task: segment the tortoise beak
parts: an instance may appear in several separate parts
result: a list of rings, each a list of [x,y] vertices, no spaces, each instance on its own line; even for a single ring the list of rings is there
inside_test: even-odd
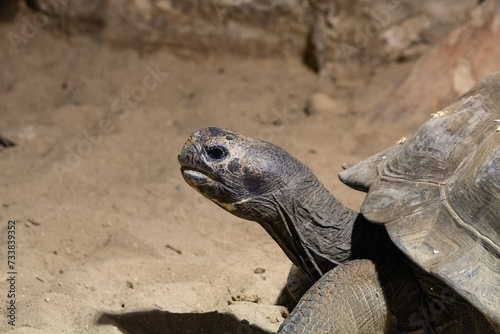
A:
[[[206,185],[211,182],[213,182],[214,174],[204,158],[204,150],[203,145],[201,142],[202,130],[196,131],[189,137],[178,156],[178,160],[181,166],[180,170],[186,182],[191,186],[196,188],[201,185]]]

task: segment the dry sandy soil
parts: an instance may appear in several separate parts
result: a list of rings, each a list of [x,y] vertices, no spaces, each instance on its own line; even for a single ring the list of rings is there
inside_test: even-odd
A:
[[[302,65],[299,59],[254,59],[161,52],[144,55],[130,50],[114,50],[81,40],[70,40],[41,30],[15,53],[5,35],[20,31],[22,21],[0,24],[0,134],[17,144],[0,151],[0,250],[1,262],[0,283],[2,314],[0,332],[23,333],[270,333],[275,332],[287,311],[276,303],[285,284],[290,262],[262,228],[255,223],[241,220],[213,205],[185,184],[179,171],[177,155],[191,131],[208,126],[228,128],[278,144],[306,163],[338,198],[352,208],[357,208],[364,196],[340,184],[336,176],[343,162],[356,162],[394,143],[403,135],[411,133],[416,127],[403,122],[373,125],[368,122],[370,99],[384,91],[384,80],[394,80],[406,72],[407,65],[401,64],[375,71],[365,78],[337,82],[318,76]],[[6,315],[8,298],[7,237],[9,220],[15,220],[15,327],[9,325]],[[316,92],[330,96],[332,108],[307,114],[304,110],[308,100]]]

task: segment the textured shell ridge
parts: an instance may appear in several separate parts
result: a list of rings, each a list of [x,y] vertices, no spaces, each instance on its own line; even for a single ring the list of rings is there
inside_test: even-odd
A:
[[[369,192],[361,208],[362,214],[370,221],[385,225],[392,240],[401,251],[420,268],[441,280],[472,304],[500,328],[500,122],[500,71],[489,77],[424,123],[416,133],[403,142],[341,173],[341,180],[352,187]]]

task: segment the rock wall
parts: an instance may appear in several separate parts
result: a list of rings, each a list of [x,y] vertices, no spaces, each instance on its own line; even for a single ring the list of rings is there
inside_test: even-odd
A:
[[[227,52],[252,56],[259,56],[299,54],[304,47],[307,33],[307,27],[304,20],[304,13],[308,5],[306,0],[127,0],[27,0],[33,10],[45,12],[51,18],[52,26],[75,38],[83,34],[118,47],[131,47],[145,52],[161,48],[182,49],[192,50],[203,53],[210,52]]]
[[[475,7],[480,6],[483,0],[425,0],[421,1],[407,0],[88,0],[25,0],[31,9],[45,14],[50,20],[51,26],[75,39],[84,36],[118,47],[131,47],[144,52],[162,48],[169,48],[175,51],[190,50],[204,55],[209,52],[233,53],[250,56],[303,56],[305,62],[317,71],[336,77],[352,76],[353,63],[357,69],[370,69],[379,64],[392,61],[402,61],[420,56],[456,27],[464,24]]]
[[[379,123],[392,123],[404,118],[409,123],[420,124],[434,113],[438,111],[466,92],[489,74],[500,70],[500,1],[483,1],[471,11],[466,22],[451,31],[416,62],[403,82],[395,84],[391,93],[391,101],[382,98],[378,104],[371,108],[372,120]]]
[[[377,1],[361,0],[339,0],[335,1],[315,0],[310,0],[311,9],[310,28],[311,26],[310,42],[317,68],[321,71],[333,74],[341,72],[345,64],[354,62],[368,68],[385,61],[398,61],[417,57],[442,38],[454,27],[461,24],[466,20],[468,12],[477,4],[477,0],[443,0],[439,1],[425,0],[421,1],[405,0],[382,0]]]
[[[203,52],[218,51],[256,56],[294,53],[303,48],[306,29],[303,18],[303,13],[305,1],[301,0],[260,1],[216,0],[211,1],[201,0],[126,1],[126,6],[121,0],[110,1],[111,10],[109,10],[107,36],[114,45],[129,46],[140,48],[145,44],[152,47],[166,47],[185,49],[191,49]],[[123,29],[125,24],[128,29]]]

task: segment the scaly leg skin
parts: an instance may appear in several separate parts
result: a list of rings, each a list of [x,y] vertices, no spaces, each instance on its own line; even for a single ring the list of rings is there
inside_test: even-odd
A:
[[[309,334],[338,333],[396,333],[400,332],[423,333],[424,328],[410,328],[408,321],[411,314],[419,311],[421,291],[417,281],[412,272],[402,260],[393,258],[381,264],[377,264],[370,260],[355,260],[336,267],[327,273],[307,291],[290,315],[281,326],[278,334],[290,334],[294,333]],[[402,321],[397,319],[406,319]]]

